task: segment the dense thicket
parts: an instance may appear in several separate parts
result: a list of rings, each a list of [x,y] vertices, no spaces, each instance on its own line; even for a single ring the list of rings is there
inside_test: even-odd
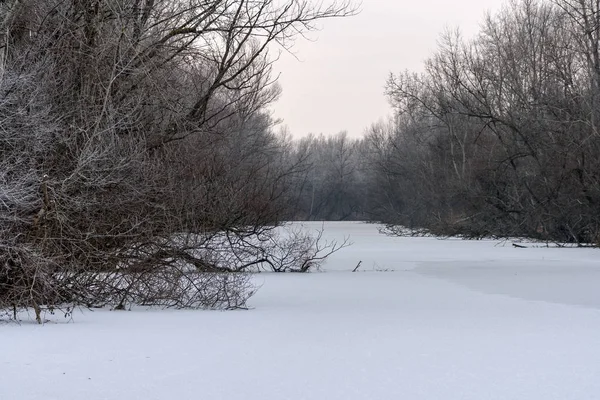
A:
[[[510,2],[501,12],[486,18],[477,37],[470,42],[451,32],[443,36],[439,50],[427,63],[423,75],[405,73],[392,76],[387,83],[387,93],[398,115],[393,129],[380,136],[373,134],[368,137],[376,149],[384,148],[376,168],[392,182],[394,216],[381,218],[413,226],[423,226],[442,233],[515,235],[565,242],[598,243],[600,232],[600,140],[597,121],[600,114],[600,61],[599,42],[600,16],[597,1],[584,0],[547,2],[532,0]]]
[[[306,0],[10,0],[0,2],[0,308],[52,306],[63,304],[92,304],[138,302],[182,305],[242,306],[247,296],[247,277],[216,274],[209,278],[189,272],[239,270],[257,260],[236,260],[236,265],[224,265],[219,260],[223,247],[255,246],[280,221],[289,202],[287,192],[292,179],[302,168],[302,159],[291,164],[285,155],[290,144],[273,132],[272,121],[265,108],[280,93],[270,76],[272,59],[267,51],[275,45],[289,48],[297,36],[312,28],[316,20],[350,14],[348,3],[332,3],[328,7]],[[199,299],[182,300],[185,289],[208,280],[211,289]]]

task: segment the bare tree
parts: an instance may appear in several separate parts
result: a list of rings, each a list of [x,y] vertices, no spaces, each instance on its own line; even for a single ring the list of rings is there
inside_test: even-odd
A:
[[[13,0],[0,3],[0,222],[0,308],[34,308],[38,317],[41,307],[107,304],[124,307],[126,302],[179,306],[242,307],[250,293],[245,276],[226,276],[216,271],[207,254],[202,260],[189,256],[188,245],[203,246],[219,233],[243,238],[270,233],[284,215],[287,189],[303,165],[282,161],[286,145],[273,131],[274,122],[264,108],[278,97],[279,89],[271,75],[271,50],[275,44],[285,51],[320,19],[352,15],[355,9],[347,2],[316,3],[306,0],[127,0],[65,1]],[[180,240],[182,233],[194,240]]]

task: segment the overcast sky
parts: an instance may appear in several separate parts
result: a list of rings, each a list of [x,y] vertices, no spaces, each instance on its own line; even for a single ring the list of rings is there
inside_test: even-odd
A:
[[[294,48],[299,61],[289,54],[283,54],[274,69],[280,74],[279,81],[283,89],[283,95],[273,108],[275,116],[283,119],[290,132],[297,137],[312,133],[322,133],[329,135],[345,130],[352,136],[359,136],[371,124],[389,115],[390,110],[383,93],[385,81],[390,72],[407,70],[417,71],[421,69],[424,61],[436,48],[436,41],[445,28],[459,27],[464,36],[469,37],[476,33],[486,11],[498,10],[507,0],[363,0],[362,12],[354,17],[324,21],[321,31],[311,34],[313,42],[299,41]]]

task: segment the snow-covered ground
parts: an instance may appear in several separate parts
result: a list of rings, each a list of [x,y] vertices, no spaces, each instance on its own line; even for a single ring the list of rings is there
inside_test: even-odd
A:
[[[251,310],[223,312],[199,311],[89,311],[74,316],[74,323],[52,322],[40,327],[32,323],[0,325],[0,400],[155,400],[241,399],[256,400],[313,399],[333,400],[394,399],[541,399],[600,399],[600,250],[588,249],[518,248],[498,241],[469,241],[387,237],[379,234],[375,225],[352,223],[326,223],[325,235],[328,239],[349,236],[354,245],[333,255],[318,274],[258,274],[256,280],[262,289],[250,300]],[[362,260],[360,272],[350,272]],[[308,230],[317,228],[321,224],[306,224]]]

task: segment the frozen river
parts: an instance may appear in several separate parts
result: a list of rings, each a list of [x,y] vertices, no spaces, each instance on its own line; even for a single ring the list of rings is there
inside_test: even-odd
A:
[[[320,272],[308,274],[258,274],[255,279],[261,290],[250,301],[251,310],[230,312],[141,310],[126,312],[97,311],[76,315],[73,323],[0,325],[0,399],[21,400],[158,400],[237,399],[258,400],[473,399],[506,399],[573,400],[600,399],[600,249],[515,248],[500,241],[472,241],[390,237],[379,234],[376,225],[353,223],[325,223],[325,238],[349,238],[355,244],[333,255]],[[310,223],[306,229],[316,229],[322,224]],[[351,272],[360,260],[362,265],[357,273]]]

